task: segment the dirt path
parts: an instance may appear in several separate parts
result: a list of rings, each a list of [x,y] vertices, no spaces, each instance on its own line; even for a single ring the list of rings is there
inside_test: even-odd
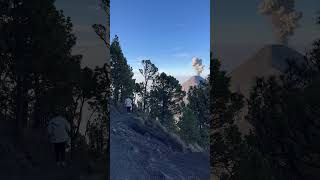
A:
[[[111,112],[111,140],[110,163],[111,172],[110,179],[115,180],[187,180],[193,177],[198,177],[195,179],[208,180],[209,178],[209,155],[202,153],[187,153],[174,151],[162,142],[152,137],[140,134],[131,128],[132,123],[135,123],[134,114]]]

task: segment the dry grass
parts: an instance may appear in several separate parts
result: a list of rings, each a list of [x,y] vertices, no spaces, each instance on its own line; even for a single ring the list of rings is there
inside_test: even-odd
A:
[[[188,147],[191,151],[192,152],[204,152],[205,150],[200,146],[196,143],[197,144],[189,144]]]
[[[143,120],[143,118],[137,117],[135,119],[136,124],[135,122],[132,126],[132,127],[135,131],[143,135],[147,135],[155,138],[166,144],[172,148],[173,149],[179,151],[185,151],[187,148],[186,144],[184,143],[178,135],[172,132],[169,132],[164,126],[163,127],[159,121]]]

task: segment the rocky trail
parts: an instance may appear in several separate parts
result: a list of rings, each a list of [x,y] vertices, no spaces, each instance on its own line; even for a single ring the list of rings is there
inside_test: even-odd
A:
[[[123,113],[112,110],[111,113],[110,139],[111,143],[110,158],[110,179],[115,180],[187,180],[191,179],[200,180],[208,180],[210,176],[209,173],[209,157],[208,153],[185,151],[180,151],[170,146],[170,142],[165,142],[165,139],[160,139],[149,133],[141,133],[134,128],[137,122],[137,117],[133,114]]]

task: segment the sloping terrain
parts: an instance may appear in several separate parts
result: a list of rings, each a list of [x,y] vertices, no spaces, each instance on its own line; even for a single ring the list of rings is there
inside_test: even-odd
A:
[[[231,79],[231,86],[232,90],[236,91],[240,91],[245,97],[249,97],[249,93],[251,88],[254,83],[256,77],[266,77],[274,75],[278,75],[285,72],[288,67],[288,61],[294,61],[297,63],[302,63],[304,56],[295,50],[285,46],[279,45],[267,45],[259,50],[250,58],[230,73]]]
[[[191,77],[186,81],[182,84],[182,90],[186,92],[188,92],[190,88],[190,87],[197,86],[202,82],[205,82],[206,80],[200,76],[193,76]]]
[[[209,157],[208,153],[197,152],[192,152],[188,150],[180,143],[160,129],[154,128],[147,126],[139,125],[139,119],[133,114],[123,113],[113,109],[111,111],[111,126],[110,139],[111,143],[110,158],[110,179],[115,180],[187,180],[191,179],[208,180],[210,176],[209,173]]]
[[[25,132],[23,137],[19,143],[13,143],[15,142],[12,136],[12,124],[6,122],[0,121],[0,179],[3,180],[97,180],[102,178],[102,175],[93,171],[93,165],[89,162],[87,157],[82,155],[75,155],[72,163],[70,160],[70,156],[67,156],[68,162],[67,167],[63,168],[56,166],[53,151],[51,145],[47,140],[44,133],[37,130],[29,130]]]

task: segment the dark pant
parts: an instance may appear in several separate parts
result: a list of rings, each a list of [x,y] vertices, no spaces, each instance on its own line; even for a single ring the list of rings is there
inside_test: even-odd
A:
[[[56,156],[56,162],[66,161],[65,160],[65,154],[66,142],[62,142],[60,143],[54,143],[54,147]]]
[[[127,107],[126,106],[127,112],[131,112],[131,107]]]

